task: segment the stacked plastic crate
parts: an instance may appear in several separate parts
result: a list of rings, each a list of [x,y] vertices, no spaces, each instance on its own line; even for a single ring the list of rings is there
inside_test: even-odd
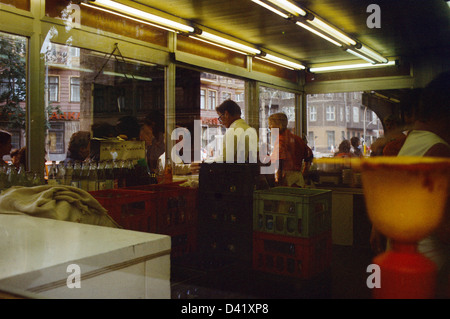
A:
[[[148,192],[120,189],[114,189],[112,190],[102,190],[89,192],[108,212],[108,213],[119,225],[125,229],[144,232],[148,232],[150,227],[155,223],[157,211],[157,206],[158,194],[155,192]]]
[[[236,258],[242,260],[247,260],[251,263],[252,250],[253,216],[253,195],[259,176],[260,168],[258,164],[232,163],[211,163],[201,165],[199,177],[199,236],[199,247],[206,258]]]
[[[180,186],[179,183],[169,183],[165,184],[158,184],[137,186],[126,188],[128,190],[147,193],[152,197],[154,193],[158,194],[155,203],[155,216],[149,224],[148,231],[154,233],[163,234],[171,236],[172,244],[172,257],[178,257],[186,255],[196,251],[197,241],[198,204],[198,190],[194,188]]]
[[[265,272],[290,276],[303,279],[309,279],[327,270],[331,264],[332,245],[331,236],[331,191],[327,190],[296,188],[292,187],[277,187],[267,190],[255,191],[253,205],[253,269]]]

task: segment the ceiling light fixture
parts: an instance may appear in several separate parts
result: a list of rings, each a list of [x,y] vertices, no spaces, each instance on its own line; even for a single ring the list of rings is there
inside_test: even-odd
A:
[[[342,44],[334,40],[318,31],[299,21],[297,21],[296,24],[319,36],[328,41],[332,43],[337,46],[342,47]]]
[[[307,12],[299,7],[288,1],[284,0],[266,0],[274,4],[279,7],[295,16],[299,16],[298,15],[302,16],[306,16],[307,14]]]
[[[242,44],[210,33],[208,32],[202,31],[198,33],[200,34],[195,34],[196,37],[206,40],[214,44],[231,48],[248,54],[252,54],[256,55],[261,54],[261,50]]]
[[[90,7],[100,8],[100,7],[116,11],[112,13],[119,15],[122,14],[147,21],[153,23],[157,26],[160,26],[171,31],[180,32],[188,32],[186,33],[194,32],[195,29],[191,26],[187,25],[148,13],[138,9],[128,6],[122,4],[114,1],[106,0],[96,0],[94,1],[89,1],[93,3],[91,3]],[[87,5],[82,2],[81,4]]]
[[[382,56],[376,52],[368,48],[363,45],[357,45],[355,48],[357,51],[364,54],[377,62],[382,63],[387,63],[388,61],[388,59]]]
[[[362,45],[335,27],[329,24],[317,16],[304,10],[288,1],[282,0],[251,0],[254,2],[273,12],[274,12],[286,19],[289,19],[293,21],[299,26],[334,44],[339,47],[349,48],[345,50],[354,55],[371,63],[387,63],[388,60],[376,52]],[[287,14],[283,13],[283,11],[289,13]],[[269,1],[272,5],[268,5]],[[272,6],[274,4],[276,8]]]
[[[259,0],[252,0],[252,1],[269,10],[286,19],[290,18],[289,17],[289,16],[280,11],[265,3]]]
[[[378,62],[352,49],[348,48],[344,51],[346,51],[354,55],[355,56],[360,58],[370,63],[375,64]]]
[[[304,65],[275,56],[270,54],[264,54],[260,56],[256,56],[256,58],[264,60],[284,67],[288,67],[295,70],[301,70],[306,68]]]
[[[309,23],[320,30],[333,37],[347,45],[355,45],[358,43],[340,31],[328,24],[323,21],[317,17],[315,17],[311,20],[308,20],[308,24]]]
[[[341,71],[359,69],[364,69],[382,67],[391,66],[396,65],[396,61],[389,61],[389,62],[382,64],[365,63],[359,64],[339,65],[329,66],[319,67],[315,67],[309,68],[309,71],[313,73],[319,73],[330,72]]]

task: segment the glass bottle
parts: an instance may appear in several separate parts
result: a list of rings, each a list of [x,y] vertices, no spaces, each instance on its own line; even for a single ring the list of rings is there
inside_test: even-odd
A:
[[[65,179],[66,169],[63,163],[61,161],[57,166],[57,173],[56,178],[58,186],[59,185],[65,185]]]
[[[118,189],[120,184],[120,180],[121,176],[120,172],[121,172],[120,162],[116,160],[114,160],[112,164],[113,166],[113,179],[114,177],[113,187],[114,189]]]
[[[23,164],[20,164],[19,168],[17,172],[17,185],[20,186],[29,186],[28,184],[28,180],[25,168]]]
[[[105,169],[105,162],[103,161],[99,161],[97,164],[97,190],[102,190],[106,189]]]
[[[82,166],[80,162],[79,161],[75,161],[73,168],[71,183],[70,185],[77,188],[81,188],[81,176]]]
[[[88,191],[96,191],[99,189],[98,184],[99,184],[98,173],[98,165],[96,161],[91,161],[89,164],[88,183]]]
[[[114,187],[114,182],[113,165],[112,161],[108,161],[110,160],[106,161],[104,169],[105,185],[105,189],[113,189]]]
[[[72,161],[68,161],[67,165],[65,168],[64,184],[69,186],[73,185],[72,184],[73,171],[74,169]]]
[[[81,189],[85,191],[89,191],[89,169],[90,163],[88,162],[83,162],[81,166],[81,173],[79,182],[80,186]]]
[[[48,177],[48,182],[47,180],[48,185],[55,186],[58,184],[57,177],[58,171],[56,163],[56,161],[52,161],[52,163],[49,170]]]

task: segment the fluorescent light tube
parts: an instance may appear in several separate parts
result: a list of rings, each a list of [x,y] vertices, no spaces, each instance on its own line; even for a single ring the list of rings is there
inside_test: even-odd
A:
[[[313,20],[308,20],[309,23],[329,35],[348,45],[356,45],[356,41],[352,39],[349,37],[323,21],[316,17],[315,16]]]
[[[343,45],[341,44],[327,36],[321,33],[305,24],[301,22],[296,22],[296,24],[319,36],[328,41],[332,43],[337,46],[341,47]]]
[[[285,14],[278,10],[259,0],[252,0],[252,1],[265,8],[277,14],[286,19],[290,18]]]
[[[145,20],[177,31],[190,32],[194,32],[194,28],[190,26],[186,25],[167,19],[145,12],[141,10],[118,3],[113,1],[107,0],[95,0],[93,4],[107,8],[115,11]]]
[[[374,59],[378,62],[384,63],[388,62],[388,59],[385,58],[374,51],[364,46],[361,46],[361,48],[356,48],[356,50]]]
[[[321,67],[310,68],[309,71],[313,73],[329,72],[338,71],[357,69],[363,69],[379,67],[383,67],[395,65],[396,61],[389,61],[389,62],[381,64],[364,63],[360,64],[342,65],[329,66]]]
[[[214,44],[217,44],[223,46],[232,48],[243,52],[258,55],[256,54],[261,54],[261,50],[233,41],[229,40],[219,36],[212,34],[208,32],[202,31],[202,33],[196,36],[203,39],[210,41]]]
[[[270,2],[274,4],[292,14],[296,16],[298,15],[305,16],[306,16],[307,12],[290,2],[285,0],[267,0]]]
[[[301,64],[293,62],[268,54],[264,55],[266,56],[259,57],[262,59],[267,60],[271,62],[274,62],[283,66],[287,66],[291,68],[301,70],[307,68]]]
[[[346,51],[360,58],[365,60],[370,63],[375,64],[377,61],[371,59],[351,49],[346,49]]]

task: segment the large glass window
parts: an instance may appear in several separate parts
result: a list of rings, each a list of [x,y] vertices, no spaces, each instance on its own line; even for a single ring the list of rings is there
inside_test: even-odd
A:
[[[218,121],[215,107],[219,105],[216,103],[217,97],[221,97],[220,103],[227,99],[235,97],[234,101],[241,107],[242,116],[245,120],[245,112],[246,108],[245,103],[245,81],[225,76],[202,72],[200,75],[201,79],[201,92],[203,91],[208,92],[208,109],[202,109],[200,114],[202,121],[202,158],[205,159],[221,156],[223,135],[225,131],[224,127]],[[202,102],[202,92],[200,96]]]
[[[49,122],[46,143],[47,161],[63,161],[66,157],[67,149],[72,134],[78,131],[92,131],[92,125],[105,123],[115,126],[119,118],[126,116],[132,116],[141,121],[148,112],[158,110],[164,114],[164,67],[141,61],[126,59],[120,55],[120,51],[116,50],[112,52],[98,52],[55,43],[51,43],[46,53],[46,66],[48,98]]]
[[[27,62],[28,38],[0,32],[0,129],[8,131],[12,134],[12,143],[13,149],[19,148],[25,146],[26,99],[27,85],[26,78]],[[9,160],[8,154],[2,159]]]
[[[380,136],[382,135],[382,127],[381,122],[373,111],[369,110],[366,112],[366,116],[362,115],[365,107],[362,104],[362,100],[363,92],[350,92],[346,93],[311,94],[307,96],[307,107],[309,114],[307,123],[308,131],[308,141],[310,146],[313,150],[316,157],[329,156],[333,156],[339,145],[345,139],[349,140],[352,136],[361,137],[361,145],[365,142],[367,147]],[[336,116],[336,110],[339,110],[339,116]]]
[[[260,118],[260,128],[267,128],[267,122],[270,115],[275,113],[282,112],[286,114],[288,118],[288,128],[294,131],[295,125],[295,94],[293,93],[280,90],[268,87],[262,86],[261,85],[259,94],[260,102],[259,110]]]

